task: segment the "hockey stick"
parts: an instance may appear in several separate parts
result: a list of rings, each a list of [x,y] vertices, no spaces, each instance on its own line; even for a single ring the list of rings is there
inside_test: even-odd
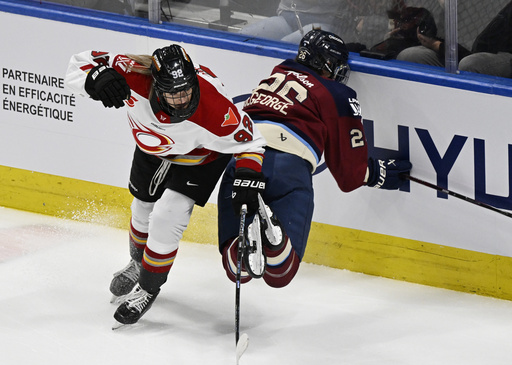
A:
[[[244,203],[241,208],[240,217],[240,223],[238,240],[237,261],[236,286],[235,299],[235,329],[236,351],[236,364],[239,365],[239,359],[248,347],[249,340],[248,335],[244,332],[240,337],[240,291],[241,277],[242,255],[245,244],[245,223],[247,212],[247,207]]]
[[[455,192],[449,190],[433,184],[417,178],[407,174],[401,174],[400,176],[403,178],[417,183],[447,194],[452,196],[474,204],[488,209],[506,216],[512,219],[512,213],[507,212],[494,207],[488,204],[475,200],[471,198]]]
[[[296,4],[294,3],[293,2],[291,7],[295,15],[295,16],[297,23],[298,29],[300,30],[301,36],[302,37],[304,37],[304,30],[299,16],[296,9]]]

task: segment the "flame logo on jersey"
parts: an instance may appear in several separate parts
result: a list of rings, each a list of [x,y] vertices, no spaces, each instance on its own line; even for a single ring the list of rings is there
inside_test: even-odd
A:
[[[130,127],[132,128],[132,134],[137,144],[141,150],[149,154],[156,155],[165,155],[172,149],[175,142],[169,137],[156,132],[140,124],[135,121],[129,116]]]
[[[228,112],[224,117],[224,121],[221,126],[223,127],[237,125],[239,124],[239,121],[231,107],[230,107]]]

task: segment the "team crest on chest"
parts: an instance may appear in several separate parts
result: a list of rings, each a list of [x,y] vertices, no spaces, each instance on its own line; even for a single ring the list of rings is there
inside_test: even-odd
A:
[[[170,151],[171,151],[175,142],[169,137],[152,130],[138,123],[129,116],[129,120],[132,131],[133,136],[139,148],[145,152],[149,154],[156,155],[166,155]]]

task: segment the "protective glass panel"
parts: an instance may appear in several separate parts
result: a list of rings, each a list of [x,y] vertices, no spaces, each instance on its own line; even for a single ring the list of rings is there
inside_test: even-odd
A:
[[[401,61],[452,69],[510,78],[512,73],[512,2],[508,0],[483,1],[479,0],[279,0],[255,1],[251,0],[52,0],[51,2],[146,18],[156,22],[169,22],[213,29],[241,34],[245,36],[281,41],[294,44],[298,44],[303,35],[313,28],[334,32],[346,42],[350,51],[359,53],[363,56],[381,59],[397,59]]]

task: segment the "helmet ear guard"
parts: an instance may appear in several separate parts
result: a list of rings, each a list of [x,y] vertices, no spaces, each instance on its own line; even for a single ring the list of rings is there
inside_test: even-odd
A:
[[[324,31],[317,29],[313,29],[306,34],[302,39],[299,46],[299,50],[296,59],[300,63],[310,68],[319,73],[325,71],[329,73],[328,77],[338,82],[345,84],[348,80],[350,69],[348,63],[348,51],[342,39],[333,33]]]
[[[172,122],[177,122],[182,121],[191,116],[197,108],[200,96],[199,83],[193,62],[183,48],[178,45],[173,45],[155,50],[152,56],[151,72],[153,77],[153,87],[159,104],[163,111],[170,116]],[[190,89],[192,90],[192,95],[189,104],[183,108],[177,109],[167,103],[164,94],[176,94]]]

